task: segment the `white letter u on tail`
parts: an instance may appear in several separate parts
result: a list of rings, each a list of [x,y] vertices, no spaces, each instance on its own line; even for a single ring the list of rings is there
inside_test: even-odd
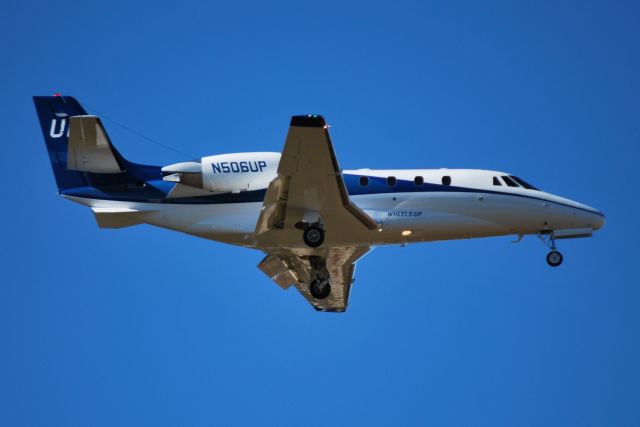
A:
[[[56,130],[57,119],[53,119],[51,123],[50,133],[50,137],[53,138],[59,138],[63,135],[66,124],[66,118],[61,120],[60,130],[57,133]]]

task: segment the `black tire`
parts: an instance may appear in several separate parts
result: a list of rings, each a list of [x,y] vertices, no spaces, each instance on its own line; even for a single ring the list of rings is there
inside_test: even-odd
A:
[[[321,280],[317,279],[312,282],[309,287],[310,292],[313,297],[319,300],[325,299],[330,295],[331,291],[331,286],[329,280]]]
[[[320,246],[324,241],[324,232],[321,228],[314,226],[309,226],[303,233],[303,239],[305,244],[310,247],[315,248]]]
[[[554,250],[548,253],[546,259],[548,264],[552,267],[557,267],[562,264],[563,260],[563,255],[559,252]]]

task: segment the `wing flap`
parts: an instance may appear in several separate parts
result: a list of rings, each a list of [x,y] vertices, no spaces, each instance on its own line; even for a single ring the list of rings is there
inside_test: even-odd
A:
[[[287,289],[298,280],[293,271],[289,267],[280,257],[272,255],[267,255],[257,267],[283,289]]]

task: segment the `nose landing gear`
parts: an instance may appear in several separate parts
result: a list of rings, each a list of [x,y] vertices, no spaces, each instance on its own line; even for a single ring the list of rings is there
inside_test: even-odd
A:
[[[553,267],[556,267],[562,264],[563,258],[562,254],[558,251],[557,250],[553,250],[547,254],[546,259],[548,264]]]
[[[546,255],[546,260],[549,266],[553,267],[557,267],[561,265],[563,261],[563,257],[561,253],[557,249],[555,239],[551,233],[545,234],[540,233],[538,236],[544,244],[552,250]]]

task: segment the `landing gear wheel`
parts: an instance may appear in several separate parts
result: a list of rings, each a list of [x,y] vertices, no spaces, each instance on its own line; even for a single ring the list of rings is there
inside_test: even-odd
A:
[[[303,239],[305,244],[310,247],[315,248],[320,246],[324,241],[324,232],[321,228],[314,226],[309,226],[303,233]]]
[[[324,280],[316,279],[310,284],[309,289],[312,296],[317,299],[320,300],[327,298],[331,292],[331,288],[329,280]]]
[[[548,264],[553,267],[556,267],[562,264],[563,260],[563,257],[561,253],[555,250],[551,250],[553,251],[549,252],[546,258]]]

